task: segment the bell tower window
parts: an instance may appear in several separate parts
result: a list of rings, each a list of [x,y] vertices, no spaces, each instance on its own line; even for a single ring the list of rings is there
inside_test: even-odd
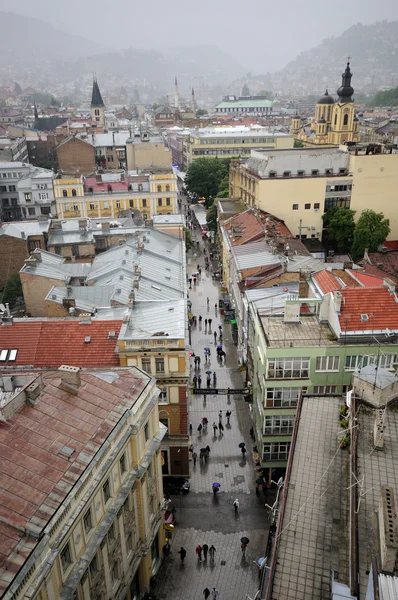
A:
[[[344,117],[343,124],[344,126],[348,125],[348,114],[345,114]]]

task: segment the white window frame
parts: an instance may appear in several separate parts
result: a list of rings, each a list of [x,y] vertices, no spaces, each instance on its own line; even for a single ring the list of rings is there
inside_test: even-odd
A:
[[[263,428],[263,435],[291,435],[293,431],[295,415],[264,415]]]
[[[325,385],[323,386],[314,386],[313,391],[314,394],[337,394],[337,386],[335,385]]]
[[[286,379],[308,379],[310,371],[310,357],[284,357],[286,358],[270,359],[267,360],[267,379],[277,379],[281,380]]]
[[[303,393],[305,393],[306,389],[298,387],[276,387],[274,388],[267,388],[265,391],[265,408],[293,408],[297,406],[300,393],[300,390],[303,389]]]
[[[316,366],[315,371],[320,372],[338,372],[340,369],[340,357],[335,355],[329,356],[320,356],[316,357]]]
[[[349,355],[345,357],[345,362],[344,371],[355,371],[366,366],[370,364],[378,364],[379,367],[388,369],[389,370],[393,370],[398,361],[398,355],[391,353],[386,354],[373,355]]]
[[[168,388],[166,387],[161,387],[158,399],[159,404],[168,404]]]
[[[288,459],[291,443],[292,442],[267,442],[263,444],[263,451],[262,455],[263,457],[263,461],[269,462],[280,461],[287,461]]]

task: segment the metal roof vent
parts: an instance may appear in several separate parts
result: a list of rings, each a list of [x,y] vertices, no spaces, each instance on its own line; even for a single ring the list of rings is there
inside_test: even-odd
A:
[[[367,322],[369,319],[369,315],[365,313],[361,314],[361,321],[363,322]]]
[[[91,336],[86,336],[84,339],[84,343],[90,343],[91,341]]]

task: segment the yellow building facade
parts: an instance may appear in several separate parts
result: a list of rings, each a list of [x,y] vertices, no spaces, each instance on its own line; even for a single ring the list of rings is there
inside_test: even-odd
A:
[[[355,220],[359,218],[363,210],[370,209],[383,213],[390,221],[391,231],[387,239],[392,240],[398,239],[398,209],[393,201],[398,187],[398,154],[383,153],[377,154],[367,154],[367,148],[358,148],[352,152],[344,145],[337,148],[310,148],[296,149],[281,155],[277,153],[264,155],[258,153],[246,162],[232,163],[230,169],[230,196],[241,199],[248,207],[255,206],[283,220],[293,235],[304,238],[322,239],[323,223],[322,216],[332,207],[339,206],[355,210]]]
[[[54,180],[54,189],[57,217],[61,219],[74,218],[116,218],[125,210],[139,210],[144,218],[150,219],[155,215],[173,214],[178,212],[177,193],[177,180],[174,173],[148,174],[149,191],[127,191],[107,193],[84,193],[83,178],[81,178],[81,186],[77,186],[80,179],[60,179]]]
[[[345,142],[357,142],[360,140],[359,129],[359,121],[355,114],[355,110],[352,97],[354,90],[351,85],[352,74],[350,68],[350,63],[348,62],[342,77],[342,85],[338,88],[337,93],[338,98],[335,102],[327,89],[316,105],[315,116],[312,122],[308,124],[304,124],[301,118],[297,114],[292,118],[291,125],[291,132],[295,139],[302,141],[306,146],[319,145],[339,145]]]
[[[165,539],[160,444],[166,430],[159,421],[155,380],[136,369],[106,369],[107,376],[99,370],[82,370],[77,367],[63,366],[56,371],[25,375],[26,385],[35,385],[35,402],[30,404],[25,398],[25,418],[34,418],[46,396],[48,401],[57,389],[73,404],[79,403],[82,416],[89,403],[98,404],[97,419],[104,419],[102,427],[111,431],[104,437],[99,429],[86,449],[87,457],[75,451],[73,447],[63,447],[70,459],[65,461],[62,493],[56,492],[56,482],[49,502],[51,509],[41,513],[41,522],[27,523],[25,533],[18,531],[20,542],[7,558],[14,566],[7,576],[7,571],[0,571],[0,581],[4,600],[31,598],[35,600],[105,600],[109,598],[134,600],[141,597],[160,567],[163,546]],[[4,409],[10,409],[10,418],[18,420],[11,403],[24,405],[24,399],[18,396],[30,394],[18,388]],[[65,423],[64,433],[68,438],[71,428],[70,411],[66,410],[63,416]],[[101,395],[101,392],[114,400],[106,408],[95,394]],[[61,453],[53,457],[52,468],[61,468]],[[34,489],[34,481],[27,484]],[[47,437],[51,436],[50,427]]]

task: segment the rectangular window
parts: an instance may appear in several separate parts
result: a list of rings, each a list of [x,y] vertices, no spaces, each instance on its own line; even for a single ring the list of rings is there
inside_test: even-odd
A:
[[[264,418],[263,435],[291,435],[293,430],[295,415],[267,415]]]
[[[309,203],[305,203],[305,209],[307,210],[311,208],[311,204]]]
[[[320,203],[314,203],[314,209],[318,210],[320,207]]]
[[[31,216],[35,216],[35,208],[33,207],[29,207],[28,210],[28,215]]]
[[[107,159],[109,163],[110,162],[113,162],[113,155],[108,155]]]
[[[169,206],[171,205],[171,200],[170,198],[166,198],[166,205]]]
[[[309,358],[293,358],[271,359],[267,360],[267,379],[292,379],[309,378],[309,369],[310,359]]]
[[[298,204],[293,204],[292,206],[292,210],[298,210],[299,206]]]
[[[319,174],[319,170],[315,169],[314,168],[311,172],[311,175],[314,176],[318,176]]]
[[[379,368],[384,368],[392,370],[397,363],[398,356],[393,354],[387,354],[385,355],[367,355],[347,356],[345,362],[345,371],[352,371],[360,369],[370,364],[378,365]]]
[[[336,207],[350,208],[350,204],[351,198],[349,197],[330,197],[325,199],[324,208],[325,212],[331,208]]]
[[[30,202],[31,200],[31,193],[26,193],[24,194],[25,200],[26,202]]]
[[[165,367],[164,358],[155,358],[155,365],[156,373],[164,373],[165,371]]]
[[[263,461],[286,461],[288,458],[290,447],[290,442],[274,442],[272,443],[265,443],[263,447]]]
[[[83,518],[83,522],[85,531],[87,534],[92,528],[92,520],[91,509],[89,509],[85,514]]]
[[[120,470],[123,475],[127,470],[126,463],[126,457],[124,453],[120,458],[119,462],[120,464]]]
[[[325,356],[321,357],[316,357],[316,371],[339,371],[340,363],[340,357],[336,356]]]
[[[49,207],[40,207],[40,211],[42,215],[49,215],[51,211],[51,208]]]
[[[301,177],[305,175],[305,171],[303,170],[298,170],[297,173],[298,176]]]
[[[269,388],[265,390],[266,398],[265,405],[267,408],[276,407],[285,408],[296,407],[297,405],[301,387],[293,387],[291,388]],[[304,394],[304,388],[303,391]]]
[[[337,386],[327,385],[323,386],[314,386],[313,391],[314,394],[336,394],[337,392]]]
[[[91,578],[94,578],[98,572],[99,570],[98,560],[97,555],[95,555],[90,564],[89,569]]]
[[[121,208],[121,203],[120,201],[116,201],[116,208],[119,209]]]
[[[283,171],[283,177],[290,177],[291,172],[289,171]]]
[[[110,484],[109,479],[107,479],[103,485],[102,488],[104,501],[105,505],[111,497]]]
[[[158,198],[157,202],[158,206],[162,206],[162,199],[160,198]]]
[[[130,208],[134,208],[134,200],[130,200],[129,203]]]
[[[16,186],[14,185],[10,185],[9,188],[9,192],[15,192],[16,190]]]
[[[64,573],[72,563],[70,548],[69,541],[64,547],[60,554],[61,565]]]
[[[75,212],[79,212],[79,206],[76,204],[73,205],[73,209]]]
[[[48,200],[48,196],[49,198],[48,192],[42,192],[37,195],[39,195],[39,199],[42,200]]]
[[[149,423],[147,423],[144,428],[144,431],[145,441],[148,441],[150,436],[149,435]]]
[[[146,373],[151,374],[151,359],[149,358],[142,358],[141,361],[141,367]]]
[[[90,210],[95,210],[95,205],[94,203],[90,203],[89,208],[90,206]],[[65,209],[66,211],[66,206]]]
[[[29,241],[29,250],[32,251],[37,248],[40,248],[40,241],[38,240],[31,240],[33,241]]]
[[[147,207],[147,200],[145,199],[142,200],[142,205],[143,207]]]
[[[164,388],[160,388],[160,391],[158,399],[160,405],[161,404],[167,404],[168,402],[167,387],[162,387]]]

